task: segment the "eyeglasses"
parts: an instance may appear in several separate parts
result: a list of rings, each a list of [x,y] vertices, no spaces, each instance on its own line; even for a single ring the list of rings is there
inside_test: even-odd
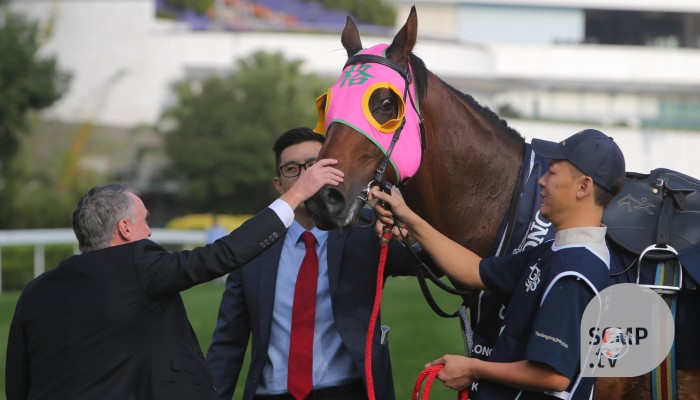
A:
[[[288,163],[279,167],[279,171],[284,177],[289,178],[294,178],[299,176],[303,167],[304,171],[305,170],[314,165],[318,160],[311,160],[301,164],[293,162]]]

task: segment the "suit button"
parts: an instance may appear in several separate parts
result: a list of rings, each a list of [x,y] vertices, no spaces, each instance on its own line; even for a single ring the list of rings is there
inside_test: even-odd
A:
[[[217,390],[216,386],[212,386],[212,388],[213,392],[217,392]]]
[[[260,242],[260,246],[261,248],[265,248],[265,244],[262,242]]]
[[[273,232],[272,235],[272,237],[276,239],[279,235],[278,234],[277,232]]]

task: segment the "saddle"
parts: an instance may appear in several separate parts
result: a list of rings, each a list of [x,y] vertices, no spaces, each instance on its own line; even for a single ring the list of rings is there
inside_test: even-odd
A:
[[[608,239],[626,251],[636,256],[638,261],[638,270],[642,268],[642,261],[650,261],[654,263],[678,259],[680,253],[692,251],[700,246],[700,180],[669,169],[659,168],[647,174],[628,172],[625,177],[625,183],[619,194],[613,199],[604,212],[603,222],[607,227]],[[683,264],[683,269],[690,274],[695,282],[700,281],[700,260],[690,265]]]

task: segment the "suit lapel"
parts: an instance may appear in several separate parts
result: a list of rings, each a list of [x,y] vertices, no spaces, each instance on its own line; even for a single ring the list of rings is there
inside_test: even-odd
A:
[[[258,293],[259,305],[260,324],[259,328],[262,336],[263,348],[267,348],[269,341],[274,303],[274,297],[276,286],[276,281],[281,253],[283,246],[284,238],[281,238],[270,248],[262,253],[259,257],[260,264],[259,269]]]
[[[339,231],[340,230],[329,231],[327,253],[329,284],[330,293],[332,298],[336,290],[339,278],[341,266],[343,251],[346,239],[348,234],[347,230]]]

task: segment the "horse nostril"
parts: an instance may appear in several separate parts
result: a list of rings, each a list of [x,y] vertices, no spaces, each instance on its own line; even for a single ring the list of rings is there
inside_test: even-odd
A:
[[[330,215],[337,215],[341,213],[344,209],[344,204],[345,202],[343,194],[335,188],[329,188],[325,194],[325,202],[327,210]]]

